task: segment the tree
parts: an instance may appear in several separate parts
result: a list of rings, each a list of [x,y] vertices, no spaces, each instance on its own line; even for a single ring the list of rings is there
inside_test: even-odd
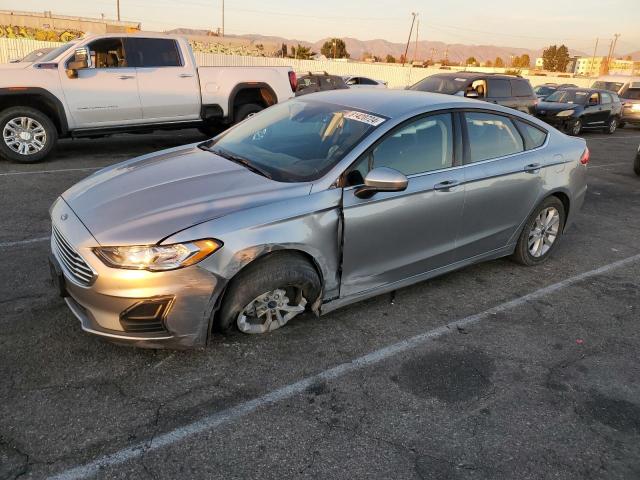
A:
[[[315,53],[311,51],[312,50],[308,47],[303,46],[298,43],[297,47],[291,47],[291,58],[307,60],[311,58]]]
[[[385,58],[386,63],[396,63],[396,60],[394,56],[390,54],[387,54],[386,59]]]
[[[491,60],[487,60],[485,63],[485,67],[491,67],[493,66],[493,62]]]
[[[520,61],[518,66],[524,68],[529,68],[531,64],[531,60],[529,55],[528,54],[524,54],[520,57]]]
[[[288,55],[288,47],[286,43],[282,43],[281,50],[281,54],[283,58],[286,58]]]
[[[568,48],[564,44],[557,48],[556,59],[556,71],[565,72],[570,61],[570,57]]]
[[[564,44],[559,47],[556,45],[552,45],[543,51],[543,69],[551,71],[565,71],[570,60],[568,48]]]
[[[401,54],[399,59],[399,63],[405,64],[407,61],[407,60],[404,54]]]
[[[479,64],[474,56],[470,56],[472,57],[468,57],[465,63],[465,65],[470,66],[476,66]]]
[[[502,58],[497,56],[494,62],[494,66],[498,68],[503,68],[504,66],[504,62]]]
[[[324,43],[321,49],[321,53],[328,58],[349,58],[350,56],[347,51],[345,42],[341,39],[337,38],[332,38]]]

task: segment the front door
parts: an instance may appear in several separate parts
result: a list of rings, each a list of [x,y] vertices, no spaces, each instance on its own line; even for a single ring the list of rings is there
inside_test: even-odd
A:
[[[138,89],[136,69],[130,67],[121,37],[95,40],[86,46],[90,49],[91,63],[90,68],[78,70],[77,78],[68,78],[65,72],[61,72],[61,79],[64,95],[77,128],[97,127],[141,122],[142,114]]]
[[[422,117],[397,128],[380,141],[347,172],[348,185],[344,190],[343,201],[344,228],[341,297],[362,293],[440,268],[452,262],[464,204],[464,188],[461,168],[456,168],[454,161],[455,140],[453,136],[452,114],[446,113]],[[382,166],[397,169],[409,178],[407,190],[400,192],[378,192],[370,198],[359,198],[354,192],[370,170]]]
[[[590,95],[582,117],[583,119],[583,126],[588,127],[596,127],[603,126],[608,116],[607,110],[602,105],[599,93],[595,92]]]

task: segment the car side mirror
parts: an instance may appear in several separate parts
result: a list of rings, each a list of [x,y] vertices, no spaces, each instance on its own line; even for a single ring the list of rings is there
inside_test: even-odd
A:
[[[68,62],[66,71],[68,78],[77,78],[77,71],[83,69],[90,68],[90,57],[88,48],[84,47],[76,48],[74,56],[72,60]]]
[[[468,91],[470,92],[466,92],[464,96],[468,98],[476,99],[480,98],[479,94],[475,91]]]
[[[400,172],[394,169],[386,167],[378,167],[370,171],[366,176],[364,180],[364,185],[356,188],[355,195],[360,198],[368,198],[379,192],[397,192],[406,190],[408,184],[408,180],[406,176]]]

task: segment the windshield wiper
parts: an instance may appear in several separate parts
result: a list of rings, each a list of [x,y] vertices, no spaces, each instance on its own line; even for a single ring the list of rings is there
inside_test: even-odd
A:
[[[201,148],[205,150],[220,156],[243,166],[249,170],[255,173],[263,176],[267,178],[272,179],[271,174],[264,170],[256,166],[249,160],[245,158],[220,148],[214,148],[202,145]]]

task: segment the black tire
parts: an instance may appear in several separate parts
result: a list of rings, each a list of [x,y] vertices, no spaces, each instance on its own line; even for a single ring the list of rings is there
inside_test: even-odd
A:
[[[567,129],[567,133],[572,136],[576,136],[580,134],[582,130],[582,122],[580,119],[576,119]]]
[[[39,110],[29,107],[11,107],[0,112],[0,156],[11,161],[21,163],[35,163],[44,160],[52,151],[57,143],[58,135],[56,127],[50,118]],[[8,127],[9,122],[20,117],[26,117],[34,120],[40,124],[44,130],[45,136],[44,146],[39,150],[32,153],[20,153],[10,148],[5,141],[4,136],[5,129]]]
[[[244,120],[251,115],[255,114],[263,110],[264,108],[263,106],[256,104],[245,104],[240,106],[235,110],[234,117],[234,125]]]
[[[199,132],[208,137],[212,138],[223,132],[226,128],[225,124],[219,123],[209,123],[198,127]]]
[[[640,154],[639,152],[635,159],[634,164],[634,171],[636,174],[636,175],[640,176]]]
[[[625,127],[626,123],[622,121],[620,121],[618,125],[618,129],[619,128],[621,129]]]
[[[294,287],[300,289],[307,302],[307,308],[315,303],[321,292],[321,281],[313,265],[300,254],[292,252],[275,252],[255,261],[240,272],[230,283],[225,293],[219,310],[213,320],[213,330],[217,332],[225,332],[237,327],[236,320],[243,309],[253,300],[261,294],[280,288]]]
[[[615,132],[618,127],[618,121],[616,117],[610,117],[606,123],[605,127],[604,128],[604,133],[608,134],[612,135],[611,134],[615,133]]]
[[[556,248],[561,238],[565,223],[566,217],[564,205],[560,199],[554,196],[545,199],[534,211],[527,220],[519,238],[514,252],[511,258],[516,262],[526,266],[532,266],[540,264],[546,261]],[[539,257],[533,256],[529,250],[529,236],[534,226],[536,219],[545,208],[553,207],[559,212],[559,226],[558,233],[555,240],[546,253]]]

